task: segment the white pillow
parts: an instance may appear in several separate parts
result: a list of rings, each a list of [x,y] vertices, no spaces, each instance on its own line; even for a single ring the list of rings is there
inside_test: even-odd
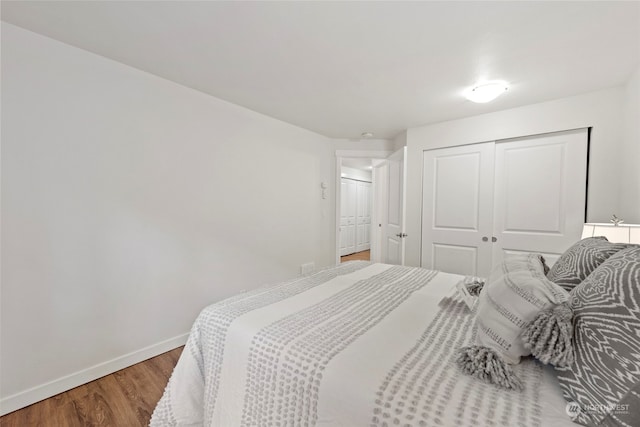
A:
[[[542,316],[537,322],[533,322],[539,315],[555,308],[568,300],[568,293],[560,287],[546,278],[544,260],[541,255],[531,254],[508,257],[494,269],[480,293],[476,318],[477,331],[475,345],[457,350],[456,363],[463,372],[482,380],[509,389],[522,389],[522,383],[510,366],[519,363],[521,357],[531,354],[523,339],[523,331],[528,331],[528,348],[536,348],[542,344],[544,352],[562,350],[549,345],[547,330],[538,337],[532,339],[545,321],[552,326],[556,324],[548,321],[559,317],[554,315]],[[534,325],[533,331],[528,325]]]
[[[518,364],[521,357],[532,353],[526,348],[521,336],[524,329],[541,311],[567,301],[569,293],[545,277],[544,259],[540,254],[511,255],[494,269],[485,284],[479,298],[476,320],[477,328],[476,345],[491,348],[509,364]]]

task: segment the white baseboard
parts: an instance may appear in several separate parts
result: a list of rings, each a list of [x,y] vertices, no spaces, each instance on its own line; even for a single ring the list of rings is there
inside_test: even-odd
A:
[[[27,406],[107,375],[158,355],[186,344],[188,333],[187,333],[124,355],[52,381],[0,399],[0,415],[4,415]]]

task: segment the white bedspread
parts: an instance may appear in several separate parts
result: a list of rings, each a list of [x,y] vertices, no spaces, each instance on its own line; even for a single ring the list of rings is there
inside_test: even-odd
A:
[[[395,425],[404,426],[575,426],[565,412],[565,403],[552,371],[531,360],[524,360],[515,370],[526,386],[523,392],[506,391],[462,374],[453,363],[455,350],[469,342],[474,334],[473,317],[454,289],[461,276],[408,267],[352,262],[297,279],[240,295],[205,308],[194,324],[188,342],[152,418],[151,426],[310,426],[314,425],[341,426]]]

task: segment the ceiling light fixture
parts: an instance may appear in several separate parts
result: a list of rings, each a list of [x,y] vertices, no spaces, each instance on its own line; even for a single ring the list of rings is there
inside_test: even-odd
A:
[[[478,103],[486,103],[493,100],[508,90],[508,86],[506,82],[500,81],[494,81],[480,84],[466,90],[464,95],[470,101]]]
[[[361,135],[362,138],[370,138],[374,136],[374,134],[370,132],[363,132]]]

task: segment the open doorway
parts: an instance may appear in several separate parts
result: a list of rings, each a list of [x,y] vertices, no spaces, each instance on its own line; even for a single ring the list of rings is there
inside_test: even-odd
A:
[[[338,208],[340,213],[339,232],[339,249],[340,261],[362,260],[369,261],[370,257],[372,228],[371,218],[372,204],[372,158],[342,158],[340,174],[340,204]]]
[[[369,260],[375,262],[380,262],[380,243],[381,233],[378,213],[380,201],[376,198],[377,189],[381,184],[374,170],[375,165],[390,154],[385,151],[368,152],[360,151],[337,151],[336,185],[336,263],[354,260]]]
[[[405,215],[406,146],[396,151],[337,151],[336,184],[336,264],[348,260],[369,258],[371,262],[404,265],[405,231],[404,219]],[[370,211],[369,215],[358,215],[357,202],[350,201],[349,193],[359,180],[370,182],[368,191],[362,191],[367,194]],[[358,242],[356,233],[359,229],[361,236],[368,236],[368,248],[362,245],[362,241]],[[355,168],[368,173],[353,172]]]

